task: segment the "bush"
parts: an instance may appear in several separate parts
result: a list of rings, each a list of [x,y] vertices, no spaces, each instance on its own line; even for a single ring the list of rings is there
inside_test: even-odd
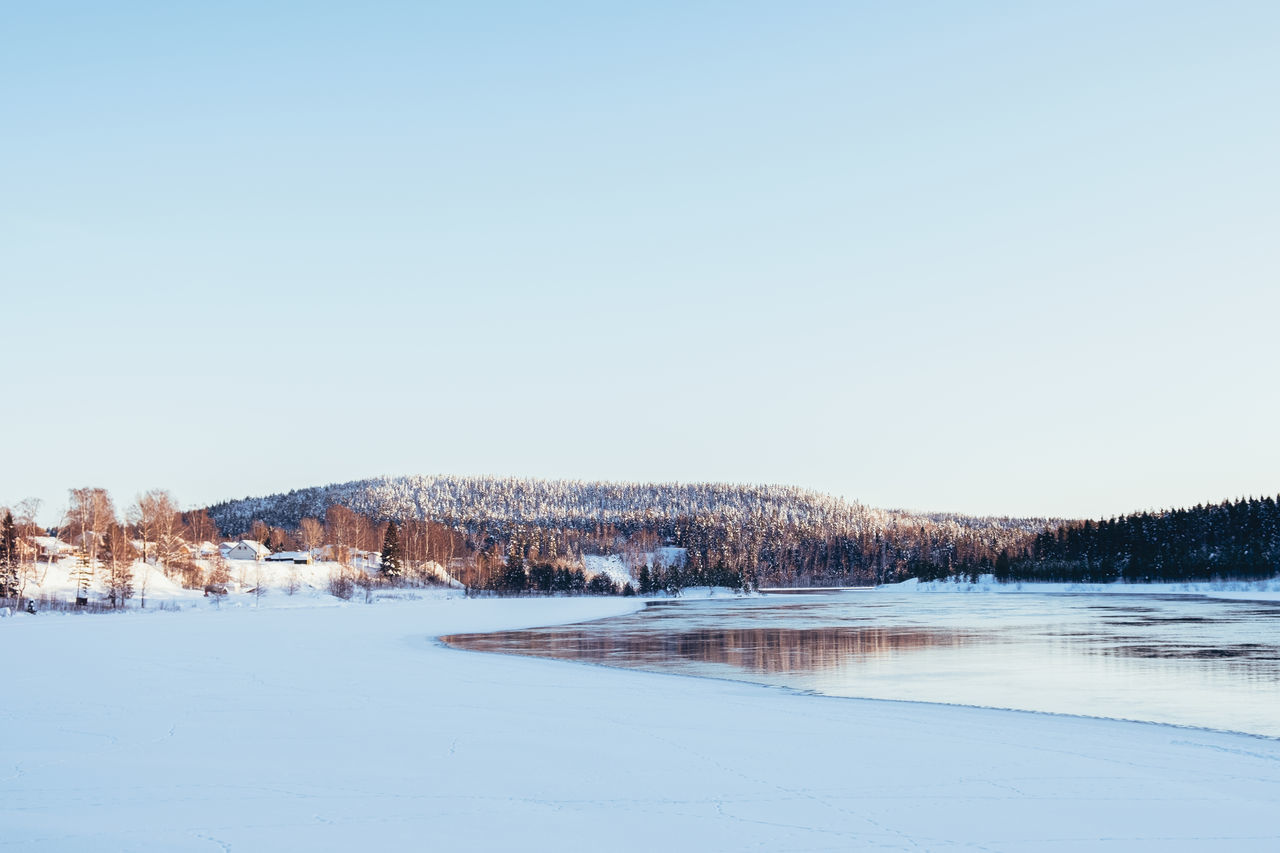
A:
[[[340,568],[330,573],[329,582],[329,594],[344,600],[349,600],[353,597],[355,587],[354,580],[349,571],[344,568]]]

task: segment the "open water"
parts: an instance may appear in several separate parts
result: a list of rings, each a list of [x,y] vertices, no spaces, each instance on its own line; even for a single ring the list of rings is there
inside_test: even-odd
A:
[[[1168,723],[1280,737],[1280,603],[1217,600],[1186,596],[1058,594],[921,594],[868,591],[821,595],[657,602],[629,616],[557,627],[445,637],[446,642],[466,649],[549,657],[663,672],[755,682],[834,696],[923,701]]]

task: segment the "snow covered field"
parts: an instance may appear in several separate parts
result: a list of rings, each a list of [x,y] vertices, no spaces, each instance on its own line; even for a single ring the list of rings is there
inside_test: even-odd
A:
[[[502,629],[617,615],[640,606],[634,599],[471,600],[437,598],[321,607],[275,607],[85,616],[19,614],[0,622],[5,674],[0,701],[0,850],[260,851],[273,850],[970,850],[1280,850],[1280,745],[1278,741],[1143,724],[919,704],[823,698],[750,685],[451,650],[431,639],[443,633]]]

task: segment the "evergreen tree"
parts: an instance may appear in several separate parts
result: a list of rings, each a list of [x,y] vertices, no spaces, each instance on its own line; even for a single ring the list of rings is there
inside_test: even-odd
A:
[[[549,563],[534,563],[529,570],[529,584],[531,589],[540,592],[548,593],[553,592],[555,576],[554,566]]]
[[[528,576],[525,570],[523,557],[513,549],[507,560],[504,570],[502,586],[505,591],[518,593],[525,591],[528,583]]]
[[[554,575],[554,582],[553,589],[557,592],[571,592],[573,586],[571,574],[568,568],[563,566],[556,569]]]
[[[0,526],[0,596],[11,597],[17,595],[19,589],[18,548],[15,526],[11,511],[6,510],[5,516]]]
[[[587,592],[594,595],[615,595],[619,593],[616,585],[609,576],[602,573],[594,576],[587,582],[586,589]]]
[[[640,568],[638,581],[639,585],[639,593],[642,595],[647,595],[653,592],[653,587],[652,578],[647,561]]]
[[[996,559],[994,574],[996,580],[1002,582],[1008,580],[1010,574],[1011,562],[1009,553],[1007,549],[1002,549]]]
[[[102,579],[107,600],[113,608],[124,607],[126,600],[134,596],[134,575],[132,566],[135,556],[133,548],[124,529],[117,523],[113,523],[108,526],[102,542],[102,552],[106,570]]]
[[[674,562],[667,570],[665,579],[666,587],[666,591],[673,596],[678,595],[684,586],[684,581],[681,570]]]
[[[397,524],[393,521],[388,524],[381,552],[381,571],[383,576],[393,581],[399,579],[402,574],[402,555],[398,538]]]

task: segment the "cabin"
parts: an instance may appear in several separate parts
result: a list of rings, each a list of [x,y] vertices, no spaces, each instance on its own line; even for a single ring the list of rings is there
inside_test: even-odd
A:
[[[240,540],[226,553],[226,558],[230,560],[247,560],[262,561],[270,555],[270,550],[259,542],[251,540]]]
[[[38,551],[39,559],[51,564],[61,557],[74,553],[76,549],[72,545],[62,542],[57,537],[43,536],[30,537],[30,542]]]

